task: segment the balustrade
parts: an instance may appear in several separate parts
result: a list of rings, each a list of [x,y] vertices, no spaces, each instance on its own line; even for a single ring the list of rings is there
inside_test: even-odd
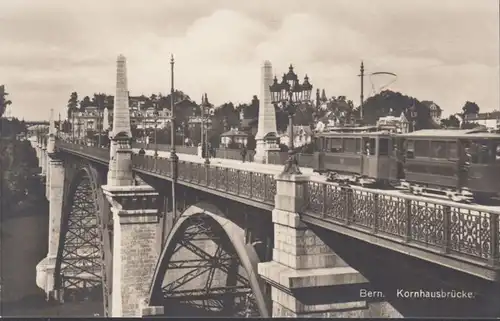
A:
[[[488,262],[495,266],[498,262],[499,243],[498,236],[500,232],[498,222],[500,210],[485,206],[461,204],[449,201],[433,199],[425,199],[392,191],[371,190],[356,186],[344,187],[334,183],[322,182],[308,182],[308,201],[304,212],[309,215],[339,224],[346,225],[374,234],[385,235],[398,238],[405,242],[412,242],[449,254],[458,254],[468,258]]]

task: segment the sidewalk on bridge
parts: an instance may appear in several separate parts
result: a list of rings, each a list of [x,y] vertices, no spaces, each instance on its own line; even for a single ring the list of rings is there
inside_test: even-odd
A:
[[[270,174],[278,174],[282,172],[284,165],[266,164],[257,163],[251,162],[243,162],[239,160],[228,159],[214,158],[210,158],[210,163],[217,166],[235,168],[237,169],[250,171],[259,172]],[[204,163],[204,158],[202,158],[197,155],[184,154],[178,153],[178,156],[180,160],[192,162],[197,163]],[[315,178],[323,178],[314,172],[311,168],[301,168],[302,173],[305,175],[309,175]],[[162,151],[158,151],[158,155],[161,157],[170,157],[170,152]],[[154,156],[154,150],[146,150],[146,155]],[[135,153],[139,153],[139,149],[134,148],[133,151]]]

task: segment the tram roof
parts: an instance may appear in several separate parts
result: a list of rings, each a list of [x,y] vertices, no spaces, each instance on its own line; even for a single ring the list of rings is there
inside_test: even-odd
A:
[[[487,132],[485,129],[469,129],[465,130],[441,129],[427,129],[425,130],[420,130],[413,132],[405,134],[401,134],[397,136],[403,137],[414,138],[425,138],[429,137],[444,138],[458,138],[462,137],[470,139],[481,139],[496,138],[500,138],[500,134]]]
[[[392,134],[391,132],[387,131],[375,131],[373,132],[323,132],[317,135],[317,136],[338,137],[338,136],[345,137],[359,137],[380,136],[391,136]]]

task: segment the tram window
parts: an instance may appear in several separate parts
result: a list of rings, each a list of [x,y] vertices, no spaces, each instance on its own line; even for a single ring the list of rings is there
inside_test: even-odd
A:
[[[361,143],[361,139],[359,138],[357,138],[355,139],[356,143],[356,149],[357,153],[360,153],[362,144]]]
[[[458,159],[458,150],[457,143],[455,142],[449,142],[447,143],[448,149],[448,158],[453,159]]]
[[[431,141],[430,157],[435,158],[443,159],[447,158],[446,147],[446,142],[436,141]]]
[[[487,141],[475,141],[470,143],[470,148],[465,149],[470,155],[470,159],[471,163],[476,164],[487,164],[493,162],[493,151],[491,147]]]
[[[414,155],[417,157],[429,157],[429,142],[427,141],[418,141],[418,140],[414,142]]]
[[[404,143],[403,150],[406,150],[406,158],[414,158],[414,141],[409,140],[405,142]]]
[[[500,142],[496,142],[494,146],[495,155],[495,159],[497,163],[500,163]]]
[[[356,149],[356,139],[354,138],[346,138],[344,139],[343,140],[343,151],[347,153],[352,153],[354,154],[358,152],[358,149]]]
[[[363,154],[366,155],[370,156],[371,155],[375,155],[375,142],[376,142],[374,138],[364,138],[363,141],[364,145],[363,150]]]
[[[323,150],[324,142],[323,144],[324,138],[322,137],[317,137],[315,140],[316,149],[319,151],[322,151]]]
[[[342,152],[342,142],[340,138],[332,138],[328,140],[328,151],[331,152]]]
[[[381,138],[380,140],[379,138],[379,156],[388,156],[389,154],[389,139],[385,138]]]

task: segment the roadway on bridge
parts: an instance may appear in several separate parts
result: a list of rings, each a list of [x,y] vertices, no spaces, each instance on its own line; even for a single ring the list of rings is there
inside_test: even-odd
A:
[[[273,174],[278,174],[282,172],[284,165],[266,164],[257,163],[253,162],[246,162],[244,163],[240,160],[227,159],[215,158],[210,158],[210,163],[222,167],[233,168],[242,170],[251,171],[257,171],[262,173]],[[200,157],[197,155],[185,154],[177,153],[179,160],[203,164],[205,159]],[[312,168],[301,168],[302,173],[305,175],[311,175],[316,180],[317,179],[325,182],[325,177],[313,172]],[[170,152],[162,151],[158,151],[158,156],[166,158],[170,157]],[[154,156],[154,150],[146,150],[146,155]],[[140,149],[134,148],[133,151],[137,154]]]
[[[252,171],[276,175],[282,172],[284,165],[266,164],[251,162],[242,162],[241,160],[214,158],[210,158],[210,164],[227,168],[231,168],[248,171]],[[302,167],[300,169],[303,175],[310,176],[311,181],[322,182],[326,182],[326,177],[314,172],[312,168]],[[184,161],[202,164],[204,163],[204,159],[197,155],[177,153],[179,160]],[[392,196],[399,197],[409,194],[408,192],[398,189],[392,189],[383,191],[386,197]],[[170,158],[170,152],[164,151],[158,151],[158,157]],[[435,198],[424,196],[418,196],[422,202],[432,202]],[[500,210],[500,206],[482,206],[482,210]],[[154,150],[145,150],[147,156],[154,156]],[[133,152],[137,155],[140,149],[135,148],[134,147]],[[369,191],[371,188],[365,187],[359,189]],[[450,201],[448,202],[452,203],[454,202]]]

